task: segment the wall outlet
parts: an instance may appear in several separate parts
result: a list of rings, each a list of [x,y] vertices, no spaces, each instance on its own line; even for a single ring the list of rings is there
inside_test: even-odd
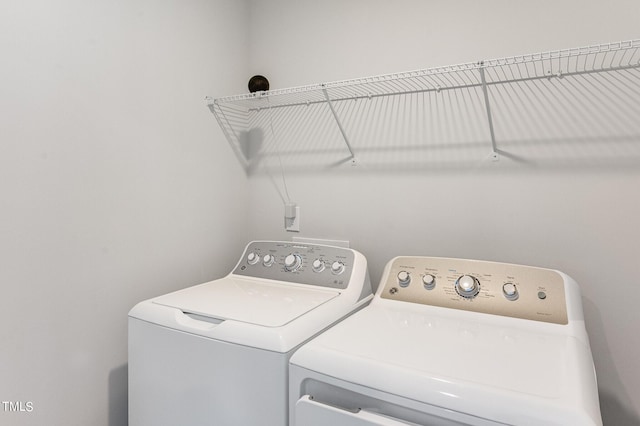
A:
[[[286,206],[287,213],[285,213],[284,222],[285,230],[289,232],[300,232],[300,206]],[[292,218],[290,213],[294,213]]]

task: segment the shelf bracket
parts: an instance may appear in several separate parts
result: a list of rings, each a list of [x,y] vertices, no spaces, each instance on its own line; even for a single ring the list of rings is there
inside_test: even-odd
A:
[[[488,93],[488,89],[485,76],[484,63],[480,61],[479,66],[479,71],[481,79],[482,87],[487,115],[492,147],[491,157],[493,161],[499,161],[499,156],[497,150],[494,130],[492,117]]]
[[[233,126],[230,122],[227,116],[216,100],[206,96],[205,100],[209,109],[212,112],[232,149],[246,171],[250,165],[249,160],[241,151],[239,143],[240,139]],[[237,143],[233,143],[234,139]]]
[[[352,165],[355,165],[356,161],[354,152],[349,142],[348,138],[340,120],[335,110],[326,88],[324,84],[322,86],[322,91],[327,103],[341,133],[345,143],[351,155],[351,159]]]

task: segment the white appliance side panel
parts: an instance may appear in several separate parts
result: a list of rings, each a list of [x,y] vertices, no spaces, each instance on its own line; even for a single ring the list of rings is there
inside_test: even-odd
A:
[[[248,425],[281,426],[287,423],[287,355],[219,341],[166,328],[133,318],[129,318],[129,426],[174,426],[178,425],[201,426],[229,426]]]

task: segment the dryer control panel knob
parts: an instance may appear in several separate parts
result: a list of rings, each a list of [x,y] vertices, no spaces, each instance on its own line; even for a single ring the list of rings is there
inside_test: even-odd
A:
[[[402,287],[406,287],[410,284],[411,280],[411,275],[406,271],[400,271],[397,275],[398,284]]]
[[[462,296],[466,298],[473,298],[478,294],[480,285],[478,279],[473,276],[469,275],[462,275],[456,280],[455,285],[456,291]]]
[[[517,300],[519,296],[517,288],[514,283],[505,283],[502,288],[503,293],[505,297],[509,300],[513,301]]]
[[[426,289],[431,290],[435,287],[436,281],[436,279],[434,275],[430,274],[427,274],[423,275],[422,280],[423,284]]]
[[[414,304],[460,310],[565,325],[576,319],[568,316],[570,303],[581,303],[581,299],[575,283],[559,271],[529,266],[478,260],[417,256],[397,256],[386,264],[376,296],[390,301],[409,302]]]
[[[285,257],[284,264],[285,270],[290,271],[290,272],[298,270],[302,265],[302,259],[300,255],[296,254],[289,254],[289,255]]]

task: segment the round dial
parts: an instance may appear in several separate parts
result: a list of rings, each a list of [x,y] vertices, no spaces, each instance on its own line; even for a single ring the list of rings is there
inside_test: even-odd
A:
[[[455,287],[457,292],[462,296],[466,298],[473,298],[478,294],[479,290],[479,281],[474,277],[470,275],[463,275],[456,280]]]
[[[288,271],[295,271],[299,269],[302,265],[302,259],[300,255],[296,254],[290,254],[285,258],[284,262],[285,270]]]
[[[519,296],[517,288],[514,283],[505,283],[502,288],[504,296],[509,300],[513,301],[517,299],[518,299]]]
[[[402,287],[406,287],[410,284],[411,280],[411,277],[408,271],[400,271],[397,276],[398,284]]]
[[[345,267],[343,263],[338,261],[334,261],[331,265],[331,271],[332,273],[337,275],[342,273],[344,271]]]
[[[264,256],[262,260],[263,265],[269,267],[274,263],[275,259],[276,258],[272,255],[268,254]]]
[[[312,268],[314,272],[322,272],[325,268],[325,264],[323,260],[319,259],[315,259],[312,264]]]
[[[252,252],[247,255],[247,262],[251,265],[252,265],[256,264],[259,260],[259,256],[257,255],[253,252]]]
[[[434,288],[435,286],[436,280],[434,275],[430,274],[426,274],[422,276],[422,281],[425,288],[430,290]]]

